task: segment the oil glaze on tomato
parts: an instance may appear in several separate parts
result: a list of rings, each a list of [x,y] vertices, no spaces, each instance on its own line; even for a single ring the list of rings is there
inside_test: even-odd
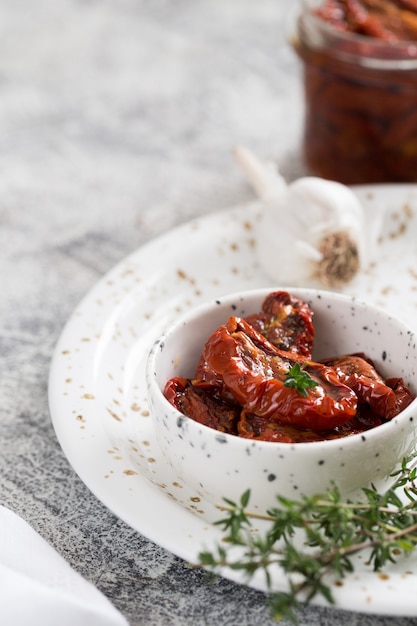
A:
[[[202,424],[220,431],[251,439],[293,443],[337,438],[368,430],[393,418],[413,400],[413,396],[401,378],[384,379],[365,354],[340,355],[316,362],[312,358],[314,339],[313,313],[308,304],[283,290],[268,295],[263,304],[262,310],[245,318],[231,316],[206,340],[193,380],[175,376],[167,382],[164,392],[166,398],[182,413]],[[315,384],[303,391],[286,385],[289,370],[297,362]]]

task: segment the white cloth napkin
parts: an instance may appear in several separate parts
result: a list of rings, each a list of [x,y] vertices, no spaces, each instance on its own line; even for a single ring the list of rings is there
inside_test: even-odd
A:
[[[127,621],[101,592],[72,569],[68,563],[40,536],[22,519],[14,513],[0,505],[0,624],[6,626],[91,626],[128,626]]]

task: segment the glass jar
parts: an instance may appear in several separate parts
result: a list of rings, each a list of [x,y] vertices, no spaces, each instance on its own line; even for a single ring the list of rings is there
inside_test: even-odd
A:
[[[297,18],[295,32],[292,43],[303,64],[305,99],[305,118],[303,148],[306,164],[316,175],[349,184],[417,181],[417,42],[403,41],[390,43],[367,36],[339,30],[314,13],[318,2],[306,0]]]

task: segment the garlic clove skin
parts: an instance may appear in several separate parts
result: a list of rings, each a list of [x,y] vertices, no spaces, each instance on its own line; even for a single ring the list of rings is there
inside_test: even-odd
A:
[[[366,267],[370,260],[369,251],[372,247],[363,209],[357,197],[350,188],[340,183],[312,176],[301,178],[288,185],[273,164],[263,163],[245,147],[240,146],[235,149],[235,155],[261,201],[261,215],[257,235],[258,260],[267,275],[277,283],[298,286],[319,286],[329,288],[339,288],[351,281],[358,272]],[[376,240],[377,233],[373,231],[372,238]]]
[[[305,286],[309,284],[320,284],[330,288],[340,287],[344,283],[349,282],[353,277],[366,263],[365,225],[363,211],[358,199],[350,189],[339,183],[313,177],[304,177],[288,185],[279,198],[275,198],[273,202],[263,204],[261,218],[258,226],[257,239],[258,259],[265,272],[276,282],[298,286]],[[327,254],[327,260],[323,258]]]
[[[367,249],[365,237],[366,229],[365,217],[362,205],[353,191],[348,187],[340,183],[315,177],[303,177],[288,185],[286,198],[289,209],[297,220],[304,224],[305,229],[308,233],[310,242],[316,245],[323,236],[342,231],[346,233],[357,244],[361,267],[367,265]]]
[[[312,267],[318,260],[316,254],[318,250],[303,238],[302,228],[297,225],[294,220],[287,219],[283,220],[280,217],[285,207],[285,201],[283,207],[278,207],[279,202],[275,201],[275,204],[264,205],[257,231],[257,256],[260,265],[268,277],[278,284],[298,286],[303,286],[312,279]]]

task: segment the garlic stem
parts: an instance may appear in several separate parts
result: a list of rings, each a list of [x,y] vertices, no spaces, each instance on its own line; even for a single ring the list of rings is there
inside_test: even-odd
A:
[[[288,186],[284,179],[279,173],[275,164],[271,163],[263,163],[249,150],[243,146],[236,146],[234,152],[237,161],[246,175],[255,192],[262,201],[269,202],[280,198]]]

